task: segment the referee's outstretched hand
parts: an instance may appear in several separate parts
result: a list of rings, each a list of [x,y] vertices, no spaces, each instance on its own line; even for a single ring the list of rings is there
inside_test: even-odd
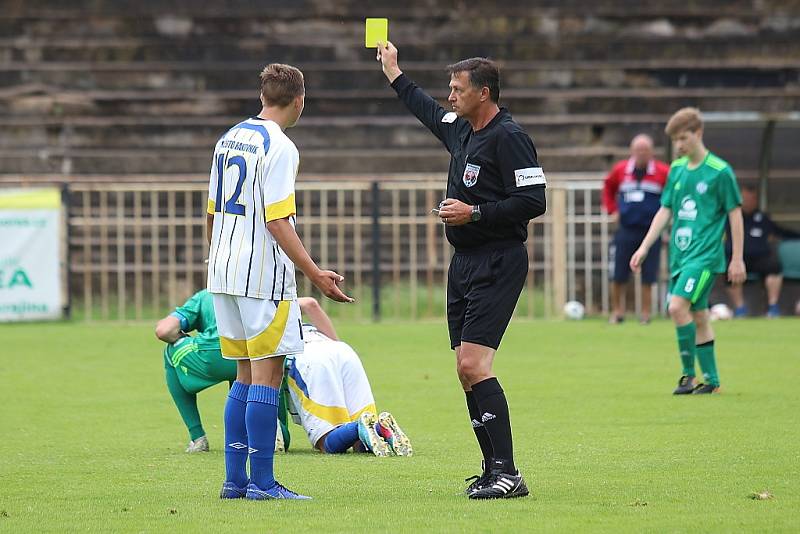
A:
[[[391,83],[402,73],[398,65],[398,49],[389,41],[384,42],[379,42],[377,48],[376,60],[381,62],[383,72]]]
[[[333,271],[327,270],[320,270],[312,280],[312,283],[322,291],[324,295],[333,300],[338,302],[349,303],[354,302],[354,299],[348,296],[338,287],[337,283],[344,281],[345,278]]]

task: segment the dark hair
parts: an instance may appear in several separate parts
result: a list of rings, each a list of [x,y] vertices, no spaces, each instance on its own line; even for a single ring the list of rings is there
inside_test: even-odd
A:
[[[261,85],[261,94],[267,106],[284,107],[290,104],[294,98],[305,94],[304,83],[304,78],[302,72],[295,67],[284,64],[273,63],[266,66],[262,71],[260,75]]]
[[[488,87],[491,102],[499,103],[500,90],[499,79],[499,69],[495,62],[488,59],[479,57],[475,57],[457,62],[446,67],[447,72],[451,75],[460,72],[469,72],[470,85],[479,90],[484,87]]]

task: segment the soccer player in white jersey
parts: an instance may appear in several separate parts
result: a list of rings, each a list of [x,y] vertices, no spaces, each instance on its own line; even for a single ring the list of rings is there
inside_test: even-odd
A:
[[[272,472],[279,392],[285,356],[303,352],[302,327],[296,292],[295,265],[328,297],[339,302],[353,302],[336,285],[344,278],[332,271],[321,270],[309,256],[295,230],[296,211],[294,186],[299,160],[298,150],[283,130],[295,125],[303,110],[305,92],[303,75],[296,67],[272,63],[261,71],[261,113],[232,127],[216,144],[210,178],[207,223],[209,242],[208,290],[213,296],[223,357],[237,361],[237,378],[230,391],[224,412],[226,478],[220,494],[220,498],[277,499],[307,499],[277,483]],[[250,476],[245,467],[250,460]]]
[[[285,362],[288,392],[288,410],[296,423],[302,425],[312,446],[324,453],[343,453],[352,448],[358,452],[370,452],[378,456],[411,456],[413,452],[411,443],[390,412],[382,412],[378,417],[373,394],[366,373],[358,354],[346,343],[339,340],[331,320],[315,299],[304,296],[298,300],[304,316],[310,323],[303,323],[304,352],[287,358]]]

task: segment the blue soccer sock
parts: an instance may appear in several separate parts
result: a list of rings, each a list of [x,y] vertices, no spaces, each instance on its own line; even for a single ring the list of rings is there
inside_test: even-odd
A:
[[[249,386],[240,382],[235,381],[230,389],[224,412],[225,446],[224,451],[226,474],[226,481],[231,482],[240,488],[244,488],[248,483],[246,467],[248,455],[248,436],[245,423],[245,416]]]
[[[359,440],[358,433],[358,422],[351,422],[339,426],[329,433],[324,440],[324,452],[333,454],[338,453],[342,453],[354,445],[355,442]]]
[[[279,391],[269,386],[257,384],[252,384],[248,392],[246,413],[245,417],[250,455],[250,481],[263,490],[271,488],[275,482],[273,471],[273,460],[275,444],[278,413]]]

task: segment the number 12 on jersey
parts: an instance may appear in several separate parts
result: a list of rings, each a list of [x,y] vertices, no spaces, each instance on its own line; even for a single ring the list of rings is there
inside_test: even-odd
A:
[[[229,159],[226,168],[225,161],[226,154],[218,154],[216,163],[217,171],[217,187],[214,212],[221,212],[241,216],[245,215],[245,205],[237,203],[242,191],[243,183],[247,176],[247,169],[246,160],[241,156],[235,156]],[[224,171],[232,166],[236,166],[238,170],[238,178],[232,195],[226,200],[223,211],[222,207],[222,195],[224,176]]]

